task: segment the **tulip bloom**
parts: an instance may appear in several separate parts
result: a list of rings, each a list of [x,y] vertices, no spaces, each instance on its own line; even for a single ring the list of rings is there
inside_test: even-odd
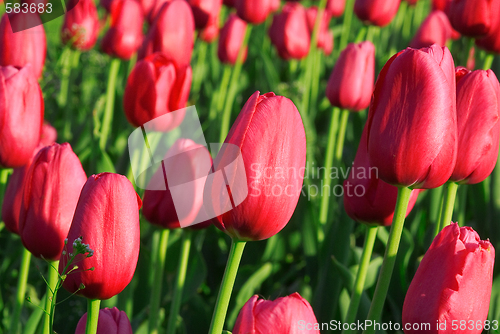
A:
[[[266,239],[276,234],[287,224],[295,209],[301,192],[306,156],[306,144],[304,128],[299,112],[293,103],[287,98],[270,93],[262,95],[257,92],[252,95],[243,108],[226,138],[225,143],[238,146],[240,150],[246,172],[247,197],[237,206],[213,220],[215,225],[234,239],[246,241]],[[228,205],[227,198],[221,198],[221,194],[226,190],[226,184],[215,181],[210,187],[205,186],[205,199],[210,198],[215,212],[225,212],[220,210]],[[228,150],[221,150],[214,161],[214,171],[217,172],[231,163],[235,157]],[[231,187],[233,198],[237,198],[242,189]],[[279,150],[272,143],[279,144]],[[230,173],[226,170],[227,175],[235,175]]]
[[[457,140],[455,78],[453,59],[448,49],[434,45],[430,47],[417,50],[409,48],[395,55],[385,64],[376,82],[368,117],[368,149],[371,165],[377,167],[381,179],[390,184],[415,188],[434,188],[446,183],[453,172],[457,156]]]
[[[455,222],[444,228],[435,238],[419,265],[405,297],[402,317],[403,323],[430,323],[432,328],[428,333],[439,333],[478,334],[482,332],[482,326],[469,326],[470,322],[483,325],[488,313],[490,301],[495,250],[489,241],[482,241],[477,233],[471,227],[460,227]],[[460,327],[452,329],[451,323],[462,323],[462,321],[467,324],[466,328]],[[446,330],[440,330],[436,328],[437,322],[444,323],[446,320]],[[405,334],[422,333],[418,330],[404,330]]]
[[[328,29],[331,18],[329,11],[326,10],[323,15],[318,33],[317,40],[317,47],[323,50],[326,55],[330,55],[333,50],[333,33],[330,31]],[[310,35],[312,39],[312,36],[318,11],[317,7],[313,6],[306,9],[307,22]]]
[[[249,23],[256,25],[262,23],[266,20],[267,16],[276,9],[276,4],[274,0],[235,0],[235,6],[236,10],[239,17]]]
[[[270,328],[273,328],[273,333],[278,334],[300,333],[304,332],[320,334],[319,328],[313,327],[312,329],[306,328],[306,324],[316,324],[318,323],[311,305],[296,292],[288,296],[278,298],[274,301],[259,299],[259,296],[255,295],[249,299],[241,309],[232,332],[234,334],[261,333],[268,333]]]
[[[457,67],[457,109],[458,147],[459,155],[450,180],[461,183],[473,184],[481,182],[489,176],[493,170],[497,161],[499,145],[500,129],[500,86],[497,78],[491,70],[477,70],[472,72],[462,67]]]
[[[96,334],[133,334],[132,328],[129,320],[125,312],[118,309],[119,308],[114,307],[112,308],[105,308],[99,310],[99,314]],[[76,329],[75,334],[86,334],[87,312],[81,318],[78,323]]]
[[[194,45],[194,38],[195,26],[193,14],[191,8],[187,2],[183,0],[174,0],[174,1],[163,4],[154,22],[149,31],[139,52],[139,60],[155,52],[160,52],[170,59],[179,67],[184,67],[189,65],[191,61],[191,57]]]
[[[65,143],[61,145],[57,144],[41,149],[34,158],[24,179],[23,193],[19,218],[19,234],[24,245],[34,256],[52,260],[58,260],[64,247],[64,241],[67,236],[79,197],[83,186],[86,180],[86,175],[78,158],[69,144]]]
[[[399,8],[400,2],[402,0],[355,0],[354,8],[354,12],[358,17],[362,21],[364,21],[377,26],[383,27],[389,24],[395,16]]]
[[[212,43],[218,37],[220,29],[219,28],[219,16],[216,17],[212,19],[203,29],[199,31],[199,38],[204,41],[208,43]]]
[[[331,17],[340,17],[344,13],[345,7],[345,0],[328,0],[325,8],[328,13]]]
[[[83,243],[88,245],[94,252],[92,257],[78,258],[78,270],[72,271],[65,279],[63,287],[71,293],[76,292],[83,283],[85,288],[78,291],[78,294],[90,299],[108,299],[121,292],[130,282],[134,274],[138,259],[140,242],[139,217],[139,209],[142,202],[127,178],[121,175],[110,173],[102,173],[89,177],[82,190],[68,235],[67,254],[61,256],[59,267],[60,275],[67,264],[69,254],[73,252],[73,242],[81,236]]]
[[[451,38],[453,33],[453,29],[446,14],[442,11],[436,10],[431,12],[427,18],[423,21],[420,27],[411,42],[410,47],[418,49],[421,48],[431,46],[432,44],[436,44],[440,46],[445,46],[446,42]]]
[[[440,10],[446,12],[449,6],[449,3],[453,0],[432,0],[432,10]]]
[[[42,73],[46,55],[46,40],[45,31],[40,18],[37,14],[25,13],[4,15],[0,22],[0,66],[6,66],[11,65],[19,68],[24,67],[30,62],[31,68],[36,78],[40,78]],[[26,29],[28,26],[33,28]]]
[[[500,9],[500,1],[496,0],[451,0],[447,12],[452,26],[463,35],[474,37],[479,36],[484,36],[490,33],[496,26],[500,19],[499,15]]]
[[[284,7],[281,13],[274,15],[272,24],[269,30],[269,34],[271,41],[276,48],[280,57],[286,60],[293,59],[301,59],[308,55],[310,44],[310,39],[307,21],[306,12],[303,6],[298,3],[287,3]]]
[[[500,20],[499,20],[496,25],[486,36],[479,38],[475,40],[476,45],[486,50],[487,51],[495,53],[500,53]]]
[[[242,45],[247,27],[246,22],[241,19],[234,14],[230,14],[229,18],[220,32],[220,36],[218,44],[218,56],[220,61],[224,63],[228,63],[234,65],[236,62],[239,50]],[[243,62],[246,60],[248,48],[246,46],[243,57]]]
[[[63,44],[71,43],[71,45],[80,50],[84,51],[92,49],[95,44],[96,43],[99,31],[99,21],[95,4],[92,0],[72,0],[68,3],[74,7],[72,10],[66,12],[63,25],[62,24],[61,36]]]
[[[212,21],[219,16],[220,11],[222,6],[222,0],[187,0],[190,5],[194,16],[194,18],[196,29],[203,29]]]
[[[155,53],[140,61],[136,64],[129,76],[125,90],[124,97],[124,108],[127,119],[133,126],[139,127],[150,120],[168,113],[185,107],[189,96],[192,72],[190,66],[183,68],[177,68],[171,60],[167,59],[163,54]],[[162,128],[155,130],[164,131],[172,129],[179,125],[182,121],[181,114],[175,113],[168,124],[161,124]]]
[[[29,162],[40,139],[44,109],[42,95],[40,87],[31,69],[31,65],[29,64],[20,69],[10,66],[4,67],[0,67],[0,166],[9,167],[21,167]],[[22,34],[21,31],[15,34]]]
[[[109,29],[101,42],[101,46],[104,52],[112,56],[127,60],[135,53],[141,44],[143,39],[143,34],[142,32],[144,19],[142,14],[142,10],[139,2],[132,0],[114,0],[111,5],[111,24]]]
[[[371,42],[367,41],[358,44],[350,43],[341,53],[330,76],[327,86],[326,95],[333,106],[354,111],[359,111],[368,108],[373,91],[375,74],[375,47]]]

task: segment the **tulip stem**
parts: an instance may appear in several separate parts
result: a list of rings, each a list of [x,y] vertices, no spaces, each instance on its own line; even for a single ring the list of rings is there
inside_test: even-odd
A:
[[[342,31],[339,46],[339,53],[346,48],[348,42],[349,36],[352,19],[353,12],[354,0],[347,0],[346,3],[344,13],[344,18],[342,26]]]
[[[352,293],[351,298],[346,317],[344,322],[349,324],[355,321],[359,305],[364,288],[366,276],[370,262],[373,249],[378,229],[378,226],[369,226],[366,231],[364,246],[358,270],[357,271],[356,277]],[[353,331],[349,329],[350,330],[344,330],[343,333],[350,333]]]
[[[232,67],[228,65],[225,65],[224,68],[223,75],[221,81],[221,83],[218,94],[217,109],[217,113],[219,113],[223,111],[224,106],[224,102],[227,95],[227,91],[229,83],[229,81],[231,77]],[[214,118],[216,117],[212,117],[212,119]]]
[[[175,334],[177,320],[181,304],[183,291],[185,280],[189,256],[191,245],[191,240],[192,232],[188,229],[184,229],[183,234],[182,243],[180,256],[175,285],[168,323],[167,330],[166,334]]]
[[[53,311],[52,305],[56,302],[54,301],[59,280],[59,276],[58,269],[59,261],[48,261],[48,278],[46,282],[48,286],[45,300],[45,313],[43,330],[43,334],[52,334],[53,316],[54,316]]]
[[[192,87],[193,96],[197,97],[201,87],[201,83],[204,77],[205,71],[205,61],[208,47],[208,43],[204,42],[201,39],[198,45],[198,52],[196,66],[195,70],[195,74]]]
[[[446,187],[446,192],[445,190],[443,205],[441,218],[440,222],[439,229],[436,234],[440,232],[445,226],[449,225],[452,219],[453,212],[458,186],[458,184],[454,182],[449,182]]]
[[[1,168],[0,166],[0,205],[3,205],[3,202],[6,189],[8,182],[9,176],[13,170],[10,168]]]
[[[228,133],[232,109],[237,92],[238,82],[240,75],[243,63],[244,54],[248,44],[252,29],[252,25],[247,25],[243,42],[238,52],[236,63],[232,71],[231,79],[228,88],[229,88],[225,105],[222,118],[221,130],[219,139],[219,143],[223,143]]]
[[[467,200],[466,201],[467,196],[467,192],[468,188],[466,184],[465,186],[460,187],[459,200],[458,217],[457,221],[460,227],[465,225],[465,211]]]
[[[396,205],[388,241],[382,265],[375,290],[367,318],[370,320],[379,322],[381,318],[385,301],[394,267],[404,224],[407,209],[411,193],[411,189],[404,187],[398,187],[398,193]],[[363,334],[371,334],[375,333],[374,325],[366,328],[363,332]]]
[[[342,158],[344,143],[347,125],[348,122],[349,112],[348,110],[344,109],[341,114],[341,118],[336,145],[335,160],[339,166]]]
[[[108,137],[110,131],[113,118],[114,105],[116,89],[116,81],[119,70],[121,60],[118,58],[113,58],[111,63],[108,80],[106,95],[106,105],[100,133],[99,146],[102,151],[105,151],[107,141]]]
[[[488,53],[484,61],[483,68],[485,70],[491,69],[495,55],[491,53]]]
[[[165,266],[165,262],[168,244],[168,240],[170,231],[169,229],[162,229],[164,230],[154,232],[157,234],[160,233],[159,243],[156,254],[153,254],[155,257],[154,276],[153,287],[151,291],[150,305],[149,320],[149,328],[148,333],[158,334],[158,318],[161,294],[164,270]]]
[[[224,326],[227,311],[236,276],[242,255],[246,243],[247,242],[233,239],[229,256],[224,274],[219,292],[210,327],[209,334],[221,334]]]
[[[87,317],[86,330],[85,334],[95,334],[97,333],[97,329],[99,316],[99,312],[101,300],[97,299],[88,299],[87,304]]]
[[[13,314],[11,318],[10,331],[11,334],[18,334],[18,326],[20,323],[20,316],[21,312],[24,302],[25,298],[27,281],[29,272],[29,267],[31,259],[31,253],[27,249],[23,247],[23,251],[21,260],[21,264],[18,279],[16,301],[15,306]]]
[[[332,180],[329,174],[333,164],[335,143],[335,136],[337,132],[338,125],[338,121],[340,110],[338,107],[333,107],[329,131],[328,140],[326,151],[325,162],[324,161],[325,171],[323,177],[323,181],[322,188],[324,187],[330,189],[331,184]],[[321,200],[319,220],[322,225],[326,224],[328,216],[329,203],[330,195],[329,197],[330,191],[324,193]]]
[[[307,97],[310,98],[310,105],[308,106],[312,113],[314,119],[315,113],[316,115],[319,84],[320,80],[319,79],[321,72],[321,55],[317,47],[319,32],[327,1],[325,0],[321,0],[318,6],[317,13],[312,35],[308,58],[308,68],[309,74],[308,79],[310,80],[308,85],[310,96]],[[306,107],[304,110],[307,111]]]

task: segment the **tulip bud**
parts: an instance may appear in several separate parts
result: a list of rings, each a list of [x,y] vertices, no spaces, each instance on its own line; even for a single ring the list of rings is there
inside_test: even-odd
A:
[[[418,50],[409,48],[395,55],[385,64],[376,82],[368,116],[368,149],[371,165],[378,168],[380,178],[390,184],[415,188],[433,188],[438,187],[448,181],[455,165],[457,154],[457,136],[455,80],[453,59],[448,49],[434,45]]]
[[[306,12],[303,6],[298,3],[287,3],[283,8],[281,13],[274,15],[272,23],[269,30],[269,34],[271,41],[276,48],[280,57],[286,60],[293,59],[301,59],[308,55],[310,44],[310,39],[307,22]]]
[[[242,46],[247,26],[246,22],[241,19],[234,14],[230,14],[229,18],[220,32],[220,36],[218,44],[218,56],[220,61],[224,63],[234,65],[236,62],[239,50]],[[247,55],[247,48],[246,46],[243,57],[243,63],[246,59]]]
[[[404,301],[402,317],[403,324],[430,323],[432,328],[427,333],[441,333],[478,334],[482,332],[483,326],[488,314],[490,301],[495,250],[489,241],[482,241],[477,233],[471,227],[460,227],[455,222],[444,228],[435,238],[422,260],[409,287]],[[451,324],[472,323],[480,325],[454,328]],[[423,332],[419,330],[411,330],[412,326],[404,330],[404,334],[414,334]],[[446,322],[446,330],[438,330],[437,324]]]
[[[134,274],[138,259],[140,243],[139,212],[141,201],[130,182],[124,176],[111,173],[103,173],[89,177],[82,190],[68,235],[67,254],[61,256],[58,273],[62,273],[68,261],[68,257],[73,251],[73,242],[81,236],[83,244],[88,244],[93,253],[91,257],[76,258],[78,269],[68,274],[62,286],[71,293],[76,293],[90,299],[108,299],[121,292],[130,282]],[[85,288],[81,289],[82,283]]]
[[[345,8],[345,0],[328,0],[325,8],[328,13],[331,17],[339,17],[343,15]]]
[[[206,27],[210,22],[214,20],[214,18],[218,17],[222,6],[222,0],[187,0],[190,5],[193,13],[196,29],[202,29]]]
[[[24,179],[23,193],[19,218],[19,231],[23,244],[34,256],[52,260],[58,260],[64,247],[64,241],[68,234],[79,196],[86,179],[86,175],[78,158],[69,144],[65,143],[61,145],[57,144],[48,147],[42,148],[34,158]]]
[[[333,33],[330,31],[328,29],[331,17],[328,11],[324,11],[324,13],[321,20],[317,38],[317,47],[323,50],[326,55],[330,55],[333,50]],[[314,5],[306,10],[308,27],[311,39],[316,21],[318,9]]]
[[[462,67],[457,67],[457,115],[458,151],[457,162],[450,180],[461,183],[473,184],[481,182],[489,176],[493,170],[497,161],[499,145],[500,129],[500,86],[497,78],[491,70],[477,70],[472,72]]]
[[[252,95],[243,108],[226,138],[225,143],[239,146],[246,173],[247,197],[237,206],[213,220],[215,225],[234,239],[245,240],[263,240],[275,235],[287,224],[295,209],[301,192],[305,168],[306,146],[304,127],[299,113],[293,102],[284,97],[269,93],[262,95],[257,92]],[[226,183],[215,181],[209,187],[205,186],[205,199],[210,197],[215,212],[224,212],[219,209],[228,206],[228,197],[221,198],[221,194],[226,190]],[[229,149],[220,151],[214,162],[214,174],[223,168],[228,175],[236,175],[237,170],[227,171],[234,158]],[[233,198],[237,198],[242,189],[231,187]],[[279,145],[278,149],[269,143],[275,143]],[[236,170],[238,164],[231,164]]]
[[[111,56],[127,60],[134,54],[142,43],[143,35],[142,31],[144,20],[140,4],[134,0],[114,0],[111,5],[111,26],[102,40],[101,44],[102,50]]]
[[[500,20],[498,20],[497,24],[491,30],[488,34],[483,37],[476,39],[475,40],[476,45],[480,47],[489,52],[498,53],[500,53]]]
[[[164,4],[173,1],[171,0],[142,0],[141,3],[143,8],[143,12],[150,26],[153,24],[160,10]]]
[[[217,16],[212,19],[203,29],[199,31],[199,38],[204,41],[208,43],[212,43],[218,37],[219,33],[219,16]]]
[[[30,160],[39,142],[44,112],[44,108],[42,95],[40,87],[31,69],[31,65],[29,64],[20,69],[10,66],[4,67],[0,67],[0,166],[9,167],[20,167],[27,164]],[[15,34],[22,34],[21,31]]]
[[[452,0],[449,4],[449,8],[447,12],[452,26],[463,35],[474,37],[479,36],[484,36],[490,33],[496,26],[500,19],[499,15],[500,11],[500,1],[496,0]]]
[[[46,39],[45,32],[40,17],[36,14],[24,13],[3,15],[0,24],[0,66],[6,66],[10,65],[18,68],[23,67],[30,63],[35,77],[40,78],[42,73],[46,55]]]
[[[254,24],[256,25],[264,22],[269,14],[275,9],[275,0],[235,0],[235,6],[237,13],[237,15],[248,23]]]
[[[185,108],[189,95],[191,83],[191,67],[181,68],[177,68],[171,60],[167,59],[163,54],[155,53],[140,61],[136,64],[129,76],[125,90],[124,97],[124,110],[128,121],[134,126],[139,127],[150,120],[179,109]],[[182,122],[181,114],[175,112],[169,122],[161,122],[162,129],[155,129],[159,131],[167,131],[176,127]]]
[[[66,12],[61,31],[61,36],[63,44],[69,43],[77,49],[84,51],[92,49],[95,44],[96,43],[99,31],[99,23],[96,6],[92,0],[70,0],[69,4],[75,7],[71,10]]]
[[[421,48],[431,46],[432,44],[436,44],[440,46],[445,46],[446,42],[452,37],[452,28],[448,18],[446,14],[440,10],[436,10],[431,12],[427,18],[423,21],[420,27],[411,42],[410,47],[418,49]]]
[[[330,76],[326,90],[326,95],[333,106],[354,111],[359,111],[368,108],[373,91],[375,72],[375,47],[371,42],[367,41],[358,44],[350,43],[341,53]]]
[[[278,298],[273,301],[260,299],[256,294],[250,298],[241,309],[232,332],[234,334],[261,333],[269,333],[269,326],[273,326],[273,333],[277,334],[302,333],[320,333],[319,329],[315,328],[306,328],[306,324],[316,324],[318,323],[311,305],[296,292],[288,296]]]
[[[358,17],[362,21],[364,21],[370,24],[378,26],[383,27],[390,23],[395,16],[399,8],[400,2],[402,0],[355,0],[354,8],[354,12]]]
[[[122,311],[115,307],[109,308],[100,309],[98,319],[97,330],[96,334],[133,334],[132,328],[129,320],[126,313]],[[75,334],[86,334],[87,312],[80,319],[76,328]]]

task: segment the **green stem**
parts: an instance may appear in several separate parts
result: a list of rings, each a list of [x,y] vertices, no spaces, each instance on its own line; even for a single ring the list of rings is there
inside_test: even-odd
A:
[[[175,334],[177,320],[181,304],[183,291],[185,280],[189,256],[191,245],[191,240],[192,232],[188,229],[183,230],[183,235],[182,246],[180,256],[174,291],[170,312],[167,329],[167,334]]]
[[[465,225],[465,211],[467,202],[466,197],[467,199],[467,194],[468,186],[464,184],[461,188],[460,186],[459,199],[458,217],[457,221],[461,227]]]
[[[238,53],[237,60],[232,72],[231,81],[230,79],[229,89],[225,106],[223,113],[219,143],[223,143],[227,135],[228,134],[232,108],[237,91],[237,83],[240,78],[240,74],[243,63],[244,50],[246,49],[251,33],[252,25],[247,25],[245,34],[243,42],[240,49]]]
[[[339,55],[342,50],[344,50],[347,45],[349,37],[350,29],[351,25],[353,12],[354,0],[347,0],[346,3],[344,13],[344,18],[342,28],[342,32],[340,41],[339,46]]]
[[[348,119],[349,115],[349,111],[347,110],[342,110],[340,123],[336,145],[335,158],[336,163],[339,164],[341,160],[343,151],[345,137]]]
[[[430,222],[435,226],[439,225],[442,198],[443,186],[429,190],[430,192],[430,199],[429,218]]]
[[[213,120],[214,118],[215,120],[216,115],[222,112],[224,107],[224,102],[227,96],[227,91],[229,83],[230,78],[231,78],[232,67],[228,65],[224,65],[223,75],[221,80],[221,84],[219,88],[217,98],[216,108],[215,110],[211,110],[209,114],[209,119]]]
[[[4,204],[3,203],[3,200],[9,177],[10,174],[13,170],[10,168],[0,168],[0,205]]]
[[[495,55],[491,53],[488,53],[484,61],[483,68],[484,70],[491,69],[492,64],[495,57]]]
[[[99,312],[101,300],[95,299],[88,299],[87,304],[87,317],[86,330],[85,334],[95,334],[97,333],[97,329],[99,316]]]
[[[27,281],[29,272],[29,267],[31,259],[31,253],[27,249],[23,247],[23,251],[21,260],[21,264],[18,279],[17,289],[16,302],[13,314],[11,319],[10,330],[10,334],[18,334],[18,326],[20,323],[20,316],[23,305],[25,298]]]
[[[453,212],[458,186],[455,182],[449,182],[447,185],[443,205],[439,231],[438,232],[442,230],[445,226],[449,225],[452,219]]]
[[[198,96],[199,91],[201,87],[201,84],[204,78],[204,73],[206,56],[208,47],[208,43],[204,42],[200,40],[198,46],[198,53],[196,65],[195,70],[195,74],[192,87],[193,96]]]
[[[160,233],[158,250],[156,254],[156,264],[154,270],[154,278],[153,287],[151,291],[150,305],[149,328],[148,333],[158,334],[158,317],[161,295],[162,286],[166,255],[170,230],[168,229],[164,229],[160,231],[155,231],[155,235],[156,234]]]
[[[114,105],[116,90],[116,81],[120,65],[121,60],[118,58],[112,58],[109,74],[106,96],[106,105],[100,133],[99,146],[103,152],[105,150],[108,137],[110,131],[113,118]]]
[[[309,81],[309,86],[305,88],[308,102],[304,104],[304,109],[307,113],[310,108],[313,116],[316,114],[318,91],[319,91],[319,79],[321,67],[321,55],[317,47],[318,36],[327,1],[325,0],[321,0],[317,10],[317,14],[312,34],[308,58],[307,57],[308,64],[307,68]]]
[[[359,305],[364,288],[366,276],[370,262],[373,249],[378,229],[378,226],[368,226],[365,237],[365,241],[363,250],[353,289],[351,298],[346,317],[344,322],[349,324],[355,321]],[[343,333],[351,333],[352,331],[350,329],[346,331],[344,329]]]
[[[380,322],[381,317],[391,278],[394,267],[401,237],[404,225],[405,218],[411,192],[411,189],[404,187],[399,187],[396,205],[392,223],[383,262],[378,279],[371,305],[369,311],[367,319],[374,321]],[[369,326],[362,332],[365,334],[371,334],[375,333],[374,326]]]
[[[67,47],[64,51],[62,56],[63,60],[62,62],[63,64],[61,72],[62,77],[61,78],[61,82],[60,89],[58,97],[58,103],[60,108],[64,108],[66,106],[67,102],[69,82],[72,64],[71,60],[72,56],[72,51],[70,47]]]
[[[323,176],[323,182],[322,187],[330,189],[331,184],[332,180],[329,173],[333,165],[334,152],[335,144],[335,136],[337,132],[338,125],[338,121],[340,110],[338,107],[334,107],[332,111],[331,119],[328,138],[328,142],[326,150],[325,162],[324,163],[325,168],[325,172]],[[326,224],[328,215],[330,191],[322,196],[320,210],[319,220],[322,225]]]
[[[226,315],[238,268],[246,242],[237,240],[232,240],[231,248],[225,271],[219,292],[210,327],[209,334],[221,334],[224,326]]]
[[[43,330],[43,334],[52,334],[52,320],[53,318],[52,305],[54,301],[56,288],[59,280],[59,275],[57,270],[59,261],[48,261],[48,276],[47,283],[48,283],[46,296],[45,303],[45,313]]]

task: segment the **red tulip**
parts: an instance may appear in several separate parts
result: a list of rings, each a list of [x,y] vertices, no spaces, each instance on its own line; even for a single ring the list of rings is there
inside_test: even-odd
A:
[[[361,21],[365,21],[370,24],[378,26],[383,27],[390,23],[395,16],[398,10],[401,0],[355,0],[354,8],[354,12],[358,17]]]
[[[326,6],[326,10],[331,17],[339,17],[343,15],[345,8],[345,0],[328,0]]]
[[[496,26],[500,20],[499,14],[500,12],[500,0],[454,0],[450,1],[447,13],[450,19],[452,26],[463,35],[475,37],[478,36],[484,36],[490,33]]]
[[[271,12],[276,9],[276,5],[274,0],[235,0],[235,6],[238,16],[247,22],[253,24],[258,24],[263,23]]]
[[[19,218],[19,231],[23,244],[34,256],[54,260],[59,259],[64,246],[64,241],[68,233],[81,190],[86,180],[86,175],[78,158],[69,144],[65,143],[61,145],[57,144],[48,147],[42,148],[34,158],[24,178],[23,192]]]
[[[196,29],[202,29],[206,27],[209,23],[219,16],[220,11],[222,6],[222,0],[187,0],[190,5],[194,16],[194,18]]]
[[[214,219],[215,225],[233,238],[241,240],[263,240],[275,235],[287,224],[295,209],[300,195],[305,167],[306,147],[304,127],[299,112],[293,103],[287,98],[270,93],[262,95],[257,92],[252,95],[243,108],[226,138],[225,143],[239,147],[246,172],[246,186],[239,183],[230,187],[233,200],[246,198],[240,204]],[[219,178],[205,188],[205,200],[210,199],[215,213],[224,212],[230,198],[219,195],[227,191],[223,179]],[[214,172],[218,173],[222,169],[233,178],[243,168],[234,162],[234,150],[222,148],[214,162]],[[233,170],[228,166],[234,166]]]
[[[75,7],[71,10],[65,13],[63,26],[62,24],[61,36],[63,44],[71,43],[76,48],[84,51],[92,49],[96,42],[99,32],[99,20],[96,7],[92,0],[69,0],[68,5]]]
[[[436,10],[429,14],[427,18],[423,21],[421,25],[410,44],[410,47],[419,49],[420,48],[431,46],[432,44],[436,44],[440,46],[445,46],[446,42],[452,37],[452,33],[453,29],[446,14],[442,11]]]
[[[279,298],[274,301],[259,299],[259,296],[255,295],[248,300],[240,311],[233,330],[232,334],[263,333],[269,333],[269,329],[273,328],[273,334],[306,333],[313,333],[320,334],[319,330],[314,328],[313,324],[318,323],[313,310],[310,304],[296,292],[288,296]]]
[[[31,65],[29,64],[20,69],[10,66],[4,67],[0,67],[0,166],[9,167],[21,167],[29,162],[40,139],[44,109],[42,94],[40,87],[31,69]],[[22,34],[21,31],[15,34]]]
[[[324,53],[329,56],[333,50],[333,33],[330,31],[328,29],[331,18],[329,12],[325,11],[322,17],[318,34],[317,39],[317,46],[319,49],[323,49]],[[311,38],[312,36],[316,20],[318,9],[314,5],[306,10],[308,27]]]
[[[191,57],[194,45],[194,37],[195,27],[193,14],[190,7],[186,1],[180,0],[174,0],[163,5],[157,15],[139,52],[139,60],[155,52],[161,52],[175,63],[179,67],[184,67],[189,65],[191,61]]]
[[[230,64],[234,65],[236,62],[239,50],[242,45],[247,27],[246,22],[241,19],[234,14],[230,14],[229,18],[220,32],[220,36],[218,44],[218,56],[221,62]],[[245,48],[243,59],[243,63],[246,59],[247,53],[247,48]]]
[[[462,183],[473,184],[481,182],[489,176],[493,170],[497,161],[500,135],[500,86],[497,78],[491,70],[479,70],[471,72],[463,67],[457,67],[457,105],[458,151],[457,163],[450,180]]]
[[[447,226],[437,235],[420,263],[408,290],[404,301],[402,319],[404,324],[431,323],[431,330],[425,332],[440,334],[478,334],[482,332],[482,328],[487,317],[489,308],[495,252],[494,248],[489,241],[482,241],[477,233],[470,227],[459,227],[458,224],[453,223]],[[405,334],[421,333],[421,330],[404,330]],[[442,325],[446,322],[445,329],[440,330],[436,329],[438,322]],[[457,328],[452,324],[458,324]],[[461,327],[463,323],[467,325]],[[472,322],[475,326],[470,326]]]
[[[456,162],[457,152],[457,136],[455,80],[453,59],[448,49],[434,45],[430,47],[417,50],[409,48],[393,56],[386,64],[380,73],[375,86],[368,117],[368,150],[371,164],[377,168],[381,179],[390,184],[415,188],[433,188],[444,184],[450,177]]]
[[[78,294],[90,299],[108,299],[121,292],[130,282],[134,274],[138,259],[140,243],[139,216],[139,210],[141,202],[132,185],[124,176],[111,173],[103,173],[89,177],[82,190],[68,235],[67,254],[61,256],[59,268],[61,274],[67,263],[69,254],[73,252],[73,242],[81,236],[83,243],[88,245],[94,251],[93,256],[77,259],[78,270],[73,271],[67,275],[63,285],[70,293],[76,292],[82,284],[86,287],[78,292]]]
[[[223,0],[224,5],[225,5],[229,7],[234,7],[235,5],[236,0]]]
[[[122,311],[115,307],[111,308],[107,308],[101,309],[99,311],[97,330],[96,334],[133,334],[132,328],[129,320],[126,313]],[[75,334],[86,334],[87,312],[80,319],[76,328]]]
[[[101,46],[104,52],[112,56],[127,60],[136,52],[141,44],[143,37],[142,31],[144,18],[143,18],[141,6],[136,0],[116,0],[112,2],[111,9],[111,24],[109,29],[101,42]]]
[[[160,10],[165,3],[173,1],[171,0],[142,0],[141,2],[143,9],[143,11],[147,20],[150,25],[153,24],[154,21]]]
[[[44,146],[49,146],[56,142],[57,138],[57,131],[52,125],[47,122],[44,121],[42,127],[40,139],[40,143]]]
[[[327,85],[326,94],[332,105],[344,109],[355,111],[359,111],[368,108],[373,91],[375,74],[375,47],[371,42],[366,41],[358,44],[350,43],[341,53],[331,74]]]
[[[476,39],[475,40],[476,45],[486,50],[487,51],[495,53],[500,53],[500,20],[498,20],[497,24],[491,30],[488,34],[483,37]]]
[[[452,0],[432,0],[432,10],[440,10],[446,12],[449,7],[449,5]]]
[[[196,224],[208,220],[203,218],[205,211],[202,207],[203,203],[203,191],[205,184],[205,179],[211,169],[212,161],[210,154],[204,146],[197,144],[189,139],[178,139],[167,153],[164,162],[151,179],[143,198],[143,215],[150,222],[165,228],[171,229],[190,226],[197,228],[207,226],[207,224]],[[171,181],[175,187],[172,194],[167,179]],[[195,182],[184,182],[180,184],[175,184],[176,180],[197,181]],[[162,190],[152,190],[161,186]]]
[[[199,38],[204,41],[208,43],[212,43],[218,37],[220,28],[219,27],[219,15],[212,20],[208,23],[206,27],[199,31]]]
[[[0,45],[2,46],[0,50],[0,66],[6,66],[11,65],[17,67],[24,67],[29,63],[32,65],[31,69],[36,77],[40,78],[42,73],[46,55],[46,39],[45,32],[40,17],[36,14],[26,13],[3,15],[0,24]]]
[[[140,127],[145,123],[160,116],[185,107],[189,96],[191,81],[191,67],[177,68],[171,60],[159,53],[155,53],[140,61],[136,64],[129,76],[125,90],[124,97],[124,108],[127,119],[133,126]],[[174,113],[168,121],[162,122],[161,127],[155,130],[162,131],[166,131],[177,127],[183,119],[182,114],[178,113]]]
[[[271,41],[276,48],[280,57],[286,60],[293,59],[301,59],[308,55],[310,44],[310,39],[307,22],[306,12],[303,6],[298,3],[287,3],[284,7],[281,13],[274,15],[272,24],[269,30],[269,34]]]

